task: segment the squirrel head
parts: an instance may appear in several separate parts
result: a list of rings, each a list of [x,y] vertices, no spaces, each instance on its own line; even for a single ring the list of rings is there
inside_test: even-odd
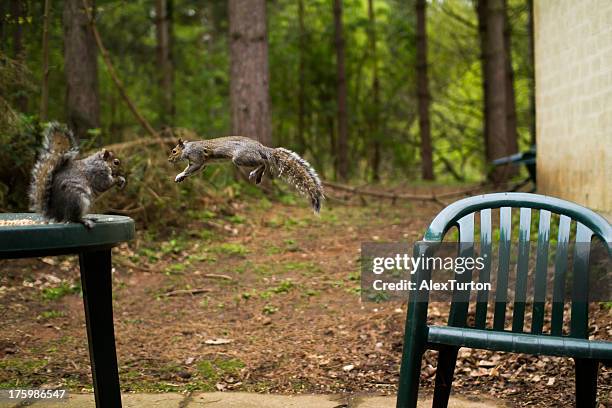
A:
[[[123,173],[121,165],[121,160],[111,151],[103,149],[101,153],[102,159],[108,164],[111,169],[112,176],[123,176]]]
[[[185,147],[185,143],[182,139],[178,138],[178,144],[173,148],[168,159],[169,162],[173,163],[182,160],[182,157],[183,151]]]

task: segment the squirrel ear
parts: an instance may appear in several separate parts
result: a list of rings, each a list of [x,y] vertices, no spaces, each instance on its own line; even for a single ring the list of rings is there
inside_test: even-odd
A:
[[[180,137],[178,140],[178,145],[182,147],[184,146],[184,143],[182,139]]]
[[[104,149],[103,149],[102,153],[102,157],[105,161],[106,160],[110,157],[111,153],[108,150]]]

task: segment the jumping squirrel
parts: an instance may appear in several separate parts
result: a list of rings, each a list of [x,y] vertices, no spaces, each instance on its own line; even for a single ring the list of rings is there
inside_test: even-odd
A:
[[[310,203],[315,213],[319,213],[324,195],[321,182],[316,172],[310,164],[296,153],[284,148],[273,148],[267,147],[255,140],[240,136],[230,136],[219,138],[190,142],[179,139],[177,146],[173,148],[168,160],[173,163],[180,161],[188,161],[188,167],[176,176],[174,181],[178,183],[200,170],[205,169],[208,164],[229,161],[239,167],[255,168],[249,173],[249,179],[257,184],[261,182],[263,175],[266,171],[284,180],[310,199]]]
[[[39,153],[39,157],[32,171],[32,180],[29,193],[31,209],[42,214],[46,219],[61,222],[75,222],[83,224],[88,230],[95,225],[94,219],[85,218],[95,198],[100,194],[116,185],[122,188],[126,185],[126,180],[121,171],[121,162],[112,152],[105,149],[99,151],[83,159],[77,159],[79,148],[72,132],[64,125],[54,122],[47,125],[43,133],[43,145]]]

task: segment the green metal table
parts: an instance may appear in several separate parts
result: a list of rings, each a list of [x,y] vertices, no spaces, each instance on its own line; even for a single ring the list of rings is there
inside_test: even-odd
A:
[[[80,224],[44,224],[40,215],[29,213],[0,213],[0,259],[8,259],[73,254],[79,254],[81,280],[85,312],[88,341],[96,404],[97,407],[121,407],[121,401],[114,333],[112,306],[111,248],[134,237],[134,221],[129,217],[109,215],[89,215],[97,220],[95,227],[89,230]],[[27,220],[25,225],[15,225],[19,220]]]

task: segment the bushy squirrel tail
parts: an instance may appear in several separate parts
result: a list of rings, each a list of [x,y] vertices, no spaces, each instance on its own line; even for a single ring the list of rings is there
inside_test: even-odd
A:
[[[314,169],[309,163],[294,152],[284,148],[274,148],[270,155],[270,161],[277,176],[283,179],[291,185],[295,187],[299,192],[307,196],[315,213],[319,213],[324,195],[323,189],[319,177]]]
[[[53,183],[53,178],[57,171],[67,164],[70,161],[75,159],[79,152],[77,143],[72,132],[64,125],[54,122],[50,122],[45,128],[43,132],[43,144],[36,162],[33,169],[29,193],[30,203],[30,209],[44,215],[48,213]]]

